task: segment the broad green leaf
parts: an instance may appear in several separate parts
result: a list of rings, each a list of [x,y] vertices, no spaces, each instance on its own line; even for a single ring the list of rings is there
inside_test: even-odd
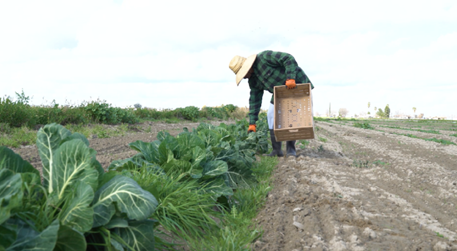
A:
[[[151,220],[146,220],[142,221],[133,221],[129,222],[129,226],[126,228],[117,228],[113,231],[117,234],[126,242],[128,246],[132,247],[135,251],[145,251],[154,250],[154,235],[153,230],[155,222]]]
[[[0,244],[0,250],[5,250],[12,244],[13,244],[17,237],[16,234],[16,226],[6,225],[0,225],[0,237],[1,235]]]
[[[110,165],[107,170],[114,171],[131,170],[135,170],[141,167],[141,164],[140,164],[131,158],[126,158],[128,159],[118,160],[114,160]]]
[[[12,209],[21,205],[22,203],[23,192],[22,191],[22,182],[21,175],[18,173],[15,174],[13,171],[5,169],[0,169],[0,225],[10,217],[10,213]]]
[[[168,136],[172,136],[167,132],[165,131],[161,131],[157,134],[157,138],[160,142],[161,141],[165,140]]]
[[[129,226],[129,224],[127,220],[121,217],[118,217],[114,216],[109,223],[104,226],[106,229],[119,228],[125,228]]]
[[[72,134],[62,140],[60,144],[62,144],[67,141],[69,141],[75,139],[79,139],[84,142],[86,146],[89,146],[89,142],[85,136],[79,133],[76,132]]]
[[[9,226],[17,225],[16,232],[17,237],[14,243],[5,250],[10,251],[46,251],[53,250],[56,244],[57,239],[57,235],[59,228],[59,221],[57,220],[53,221],[49,226],[40,233],[30,227],[30,225],[20,220],[12,219],[7,222]]]
[[[215,161],[210,161],[205,164],[203,170],[203,178],[206,179],[207,179],[221,175],[228,172],[228,166],[226,162],[225,161],[217,160]]]
[[[124,251],[124,249],[121,244],[112,238],[110,239],[110,243],[112,247],[113,249],[114,247],[114,250],[120,251]]]
[[[98,171],[92,166],[93,156],[89,148],[85,145],[83,141],[76,139],[63,143],[55,152],[53,158],[54,158],[53,163],[50,168],[53,174],[51,181],[52,181],[53,189],[58,194],[58,198],[61,199],[64,195],[69,186],[79,180],[89,185],[94,189],[98,186]]]
[[[61,225],[58,231],[57,236],[56,247],[55,245],[54,251],[85,251],[87,247],[86,241],[84,235],[68,226],[63,226]]]
[[[144,190],[133,180],[124,176],[118,175],[113,177],[110,181],[103,185],[96,193],[93,205],[94,211],[94,220],[93,227],[103,226],[108,223],[115,212],[117,207],[120,213],[125,213],[130,220],[136,220],[140,221],[145,219],[153,214],[158,204],[156,198],[150,193]]]
[[[189,172],[190,176],[195,179],[198,179],[202,177],[203,175],[203,168],[199,166],[193,166],[191,170]]]
[[[227,185],[223,177],[219,176],[218,177],[205,181],[204,186],[205,191],[208,193],[212,193],[217,198],[223,195],[224,195],[228,196],[233,195],[233,189]]]
[[[77,181],[72,187],[69,191],[71,191],[63,198],[66,202],[61,212],[58,217],[60,220],[62,225],[70,227],[82,233],[86,232],[90,230],[93,224],[93,220],[94,210],[90,205],[94,198],[94,194],[93,190],[90,186],[86,184],[81,181]]]
[[[172,153],[167,147],[166,142],[163,142],[159,145],[158,150],[158,160],[157,164],[161,165],[165,163],[170,159],[169,156],[170,152],[172,154]],[[174,156],[170,156],[172,157]]]
[[[207,156],[206,154],[206,150],[197,146],[192,149],[192,165],[195,166],[199,166],[202,161],[205,161]]]
[[[33,167],[30,163],[22,159],[23,158],[10,149],[4,146],[0,146],[0,169],[8,169],[16,173],[25,173],[29,172],[34,173],[38,175],[40,175],[39,171]]]
[[[53,183],[56,175],[51,167],[53,166],[54,162],[54,155],[56,150],[60,145],[63,140],[71,135],[71,132],[62,126],[58,124],[53,123],[43,127],[38,131],[37,136],[37,142],[36,142],[39,154],[42,162],[43,170],[43,184],[47,189],[49,193],[53,192],[55,186]]]
[[[157,144],[153,143],[149,143],[138,140],[129,144],[130,148],[142,153],[145,160],[152,163],[158,163],[159,159],[158,158],[159,153],[158,152],[158,148]]]
[[[93,155],[92,162],[91,166],[98,172],[98,181],[100,182],[101,179],[105,172],[105,171],[99,161],[96,158],[94,153]],[[95,191],[97,187],[93,187],[93,188]]]

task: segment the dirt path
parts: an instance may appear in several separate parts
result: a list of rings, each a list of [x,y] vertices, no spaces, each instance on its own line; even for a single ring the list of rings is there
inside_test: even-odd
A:
[[[266,206],[256,218],[265,231],[263,236],[255,245],[255,250],[457,250],[457,145],[444,146],[438,143],[380,132],[331,123],[317,122],[316,138],[306,150],[297,151],[301,155],[297,158],[282,159],[274,176],[274,189],[270,192]]]

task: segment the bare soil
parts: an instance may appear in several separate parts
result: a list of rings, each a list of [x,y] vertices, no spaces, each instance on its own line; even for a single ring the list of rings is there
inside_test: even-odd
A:
[[[264,230],[264,234],[253,246],[255,250],[435,250],[457,250],[457,147],[394,134],[389,132],[410,133],[426,138],[436,137],[436,135],[419,132],[402,131],[395,129],[375,128],[386,132],[356,128],[350,125],[324,122],[316,122],[316,138],[303,150],[297,141],[298,157],[281,158],[274,175],[273,189],[269,194],[266,204],[255,220]],[[137,153],[128,147],[128,143],[138,140],[151,141],[156,139],[157,132],[167,130],[173,135],[177,135],[183,127],[194,128],[200,123],[169,124],[154,122],[148,122],[140,125],[139,130],[120,137],[102,139],[98,138],[89,139],[91,147],[97,151],[97,158],[105,169],[114,160],[130,157]],[[37,168],[42,169],[36,146],[27,146],[22,148],[12,149]],[[457,142],[454,138],[442,134],[441,137]],[[218,125],[220,121],[210,123]],[[150,126],[152,131],[146,132]]]
[[[255,243],[254,250],[457,250],[457,145],[447,145],[374,130],[359,129],[352,126],[325,122],[316,122],[316,137],[305,150],[298,150],[299,157],[280,158],[280,162],[274,176],[274,188],[269,194],[266,206],[259,214],[256,220],[265,229],[262,238]],[[436,134],[426,134],[419,132],[405,132],[417,134],[426,138],[432,138]]]

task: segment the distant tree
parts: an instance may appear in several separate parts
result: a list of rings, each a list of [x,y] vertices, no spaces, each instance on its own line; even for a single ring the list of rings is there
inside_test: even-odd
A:
[[[384,114],[386,118],[389,118],[390,116],[390,111],[389,104],[387,104],[384,110]]]
[[[370,112],[366,113],[369,115],[370,115]]]
[[[370,108],[370,102],[368,102],[368,108]]]
[[[381,110],[383,109],[379,108],[376,114],[378,116],[381,118],[385,118],[385,113]]]
[[[377,109],[376,105],[374,108],[374,111],[378,110]]]
[[[416,107],[414,107],[412,108],[414,113],[416,112]]]
[[[137,110],[138,109],[142,108],[142,105],[138,103],[134,104],[134,106]]]
[[[345,108],[340,108],[339,111],[339,117],[343,117],[343,118],[347,116],[348,112],[349,111]]]

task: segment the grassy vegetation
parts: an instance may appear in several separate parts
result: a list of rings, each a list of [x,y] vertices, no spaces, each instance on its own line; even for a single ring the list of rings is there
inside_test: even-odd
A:
[[[136,108],[123,108],[113,107],[105,101],[100,100],[89,102],[84,102],[79,105],[60,105],[54,102],[48,105],[36,106],[29,105],[30,98],[23,93],[16,93],[16,99],[9,97],[0,98],[0,145],[11,147],[34,144],[36,140],[36,132],[42,125],[54,123],[64,125],[72,131],[80,133],[87,137],[106,138],[116,136],[123,136],[132,128],[128,126],[142,121],[162,121],[166,123],[178,123],[184,120],[191,121],[205,121],[215,119],[221,120],[246,118],[248,112],[248,108],[243,108],[232,105],[228,105],[217,107],[203,107],[202,109],[192,106],[181,108],[160,110],[151,108],[144,108],[140,105],[136,103]],[[103,125],[120,125],[115,128],[107,127]]]
[[[64,125],[71,124],[122,124],[120,123],[133,124],[143,120],[161,120],[170,123],[174,123],[179,120],[184,120],[197,121],[203,119],[213,119],[226,120],[231,118],[236,119],[241,119],[246,117],[248,112],[248,108],[239,108],[231,104],[218,107],[204,107],[201,109],[194,106],[188,106],[183,108],[169,109],[158,109],[142,107],[139,103],[134,106],[136,107],[124,108],[115,107],[103,100],[99,100],[88,102],[84,102],[78,105],[64,105],[58,104],[54,101],[47,105],[37,106],[33,106],[29,104],[30,98],[23,93],[16,93],[17,97],[14,99],[8,96],[0,99],[0,124],[6,124],[12,128],[18,128],[24,126],[33,129],[42,125],[53,123]]]
[[[372,127],[369,123],[365,122],[361,123],[359,122],[355,122],[354,125],[354,127],[366,129],[374,129],[374,127]]]
[[[397,126],[380,126],[380,127],[396,129],[411,131],[415,131],[427,133],[438,134],[442,134],[439,131],[435,130],[428,130],[418,129],[404,128]]]
[[[442,139],[430,138],[422,138],[415,135],[409,134],[400,134],[396,133],[394,134],[406,136],[412,138],[422,139],[426,141],[431,141],[443,144],[444,145],[457,145],[454,142]]]
[[[231,198],[228,202],[228,208],[221,208],[222,218],[221,225],[216,231],[206,235],[203,239],[194,238],[189,240],[188,243],[192,250],[213,250],[228,251],[251,250],[250,246],[257,239],[261,237],[262,231],[253,221],[259,211],[264,205],[266,201],[268,192],[273,188],[271,182],[271,175],[278,162],[278,158],[265,157],[261,157],[261,160],[253,171],[259,182],[248,189],[236,190]]]
[[[74,124],[70,124],[66,126],[69,130],[83,134],[86,138],[106,138],[120,136],[124,136],[126,133],[138,131],[138,128],[133,125],[124,124],[124,123],[115,127],[99,124],[92,125]],[[36,131],[25,126],[18,128],[12,128],[4,123],[0,125],[0,145],[11,147],[18,147],[22,145],[31,145],[35,144],[36,140],[37,133]]]

